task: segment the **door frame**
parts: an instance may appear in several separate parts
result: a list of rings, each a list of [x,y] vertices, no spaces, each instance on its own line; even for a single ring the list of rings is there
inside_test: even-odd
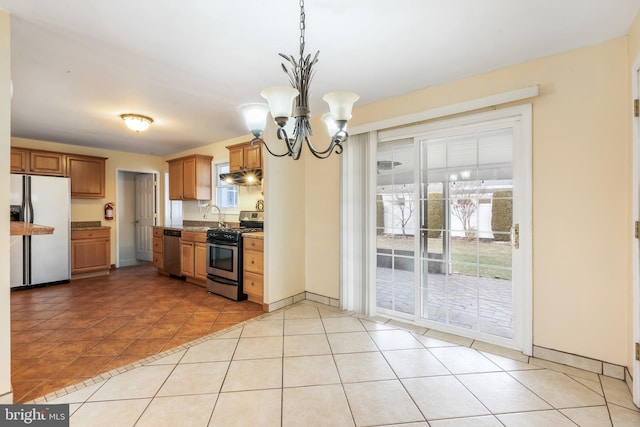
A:
[[[633,300],[632,318],[631,319],[633,334],[633,340],[630,347],[632,364],[631,371],[632,376],[635,380],[633,381],[632,394],[634,404],[640,407],[640,361],[635,359],[635,343],[640,343],[640,240],[635,238],[634,222],[640,220],[640,118],[634,117],[633,106],[633,101],[630,104],[630,112],[632,119],[632,220],[630,225],[629,235],[631,239],[632,254]],[[631,95],[631,99],[640,99],[640,56],[638,56],[633,63],[631,71],[631,84],[632,90]]]
[[[156,183],[155,187],[154,208],[154,212],[156,216],[155,223],[157,226],[159,219],[159,211],[160,191],[160,185],[159,177],[161,176],[161,172],[156,170],[124,168],[116,168],[115,173],[115,198],[116,202],[115,211],[115,215],[118,216],[118,209],[117,202],[120,198],[121,194],[123,190],[120,186],[119,179],[120,173],[150,174],[153,175]],[[115,263],[116,268],[120,268],[120,229],[119,231],[118,221],[114,221],[115,233]]]

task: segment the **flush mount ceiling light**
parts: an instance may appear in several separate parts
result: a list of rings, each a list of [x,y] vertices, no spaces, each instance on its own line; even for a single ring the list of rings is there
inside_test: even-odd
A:
[[[313,76],[313,67],[318,60],[319,51],[312,58],[311,55],[304,56],[305,38],[305,21],[304,0],[300,0],[300,56],[297,60],[291,55],[278,54],[288,62],[290,69],[283,63],[282,68],[289,76],[291,87],[271,87],[263,90],[260,95],[267,100],[269,104],[245,104],[238,107],[239,111],[244,115],[247,126],[255,138],[251,142],[252,146],[257,141],[261,142],[270,154],[277,157],[290,156],[295,160],[299,159],[302,147],[305,142],[314,157],[323,159],[329,157],[332,152],[341,153],[343,149],[342,145],[348,138],[347,123],[351,116],[353,104],[360,98],[357,94],[350,92],[332,92],[324,95],[323,100],[329,104],[330,114],[322,119],[328,124],[331,141],[327,148],[319,150],[314,147],[310,139],[312,132],[310,123],[309,92],[310,82]],[[266,116],[269,110],[278,126],[277,138],[285,142],[287,152],[280,154],[274,153],[260,136],[263,132],[266,124]],[[292,116],[292,103],[297,98],[293,118]]]
[[[147,130],[153,121],[153,119],[149,117],[141,115],[135,114],[122,114],[120,117],[123,119],[127,127],[135,132],[139,132]]]

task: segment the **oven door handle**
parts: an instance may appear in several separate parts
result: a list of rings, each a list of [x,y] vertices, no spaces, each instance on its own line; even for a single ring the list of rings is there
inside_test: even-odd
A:
[[[216,276],[209,274],[208,273],[207,278],[210,280],[226,285],[237,286],[239,282]]]
[[[212,246],[229,247],[236,247],[239,245],[236,243],[212,241],[207,241],[207,244]]]

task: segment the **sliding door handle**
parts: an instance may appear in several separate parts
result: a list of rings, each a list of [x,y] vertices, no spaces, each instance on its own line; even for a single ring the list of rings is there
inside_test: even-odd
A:
[[[514,224],[511,228],[511,243],[514,248],[517,249],[519,248],[519,224]]]

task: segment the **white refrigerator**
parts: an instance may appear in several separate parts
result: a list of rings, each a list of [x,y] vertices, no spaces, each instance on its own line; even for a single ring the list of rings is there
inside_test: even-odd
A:
[[[70,254],[70,178],[11,174],[10,185],[10,203],[12,211],[19,210],[21,221],[54,227],[54,234],[12,237],[10,251],[10,287],[15,288],[49,284],[68,283],[71,277]]]

